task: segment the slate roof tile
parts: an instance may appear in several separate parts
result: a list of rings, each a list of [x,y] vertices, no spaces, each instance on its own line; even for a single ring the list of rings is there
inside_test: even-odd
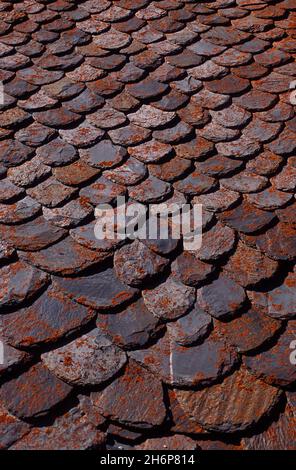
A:
[[[11,0],[0,3],[0,79],[4,87],[0,129],[0,270],[3,281],[0,290],[1,332],[4,348],[4,364],[0,366],[0,447],[4,449],[104,449],[115,448],[166,449],[294,449],[295,375],[289,357],[295,334],[295,135],[296,131],[291,84],[295,77],[295,6],[292,0],[214,0],[207,2],[168,0],[112,0],[69,2],[63,0],[20,3]],[[200,250],[188,251],[184,239],[161,239],[98,239],[95,235],[95,207],[101,203],[116,206],[116,196],[128,196],[127,205],[137,202],[144,206],[161,203],[202,204],[202,244]]]

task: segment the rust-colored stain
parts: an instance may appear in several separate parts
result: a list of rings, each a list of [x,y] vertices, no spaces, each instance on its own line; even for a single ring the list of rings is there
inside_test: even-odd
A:
[[[295,366],[293,359],[296,331],[296,167],[295,64],[296,42],[296,8],[294,0],[77,0],[28,0],[0,0],[0,78],[4,92],[0,112],[0,339],[4,344],[4,363],[0,365],[0,449],[114,449],[121,440],[130,448],[179,450],[202,449],[296,450]],[[199,250],[185,251],[182,240],[97,240],[94,234],[95,208],[99,203],[115,206],[117,196],[126,196],[127,204],[187,203],[203,205],[203,244]]]

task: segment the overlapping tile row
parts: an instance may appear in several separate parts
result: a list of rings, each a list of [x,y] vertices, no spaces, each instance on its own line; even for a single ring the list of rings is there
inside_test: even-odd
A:
[[[0,288],[1,337],[4,343],[4,364],[0,365],[0,449],[77,449],[130,447],[140,449],[296,449],[296,368],[289,359],[296,336],[296,201],[296,120],[291,85],[296,78],[296,6],[294,0],[219,0],[215,1],[173,0],[6,1],[0,1],[0,79],[4,86],[4,99],[0,107]],[[200,250],[184,251],[182,240],[99,240],[94,237],[95,207],[102,202],[114,204],[117,196],[126,196],[128,203],[186,202],[203,204],[203,243]]]

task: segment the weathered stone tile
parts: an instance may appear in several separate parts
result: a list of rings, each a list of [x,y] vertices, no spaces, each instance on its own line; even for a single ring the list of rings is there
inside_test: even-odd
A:
[[[33,115],[34,119],[38,122],[47,126],[57,128],[63,128],[69,125],[77,123],[81,118],[81,116],[68,110],[61,106],[60,107],[44,111],[36,112]]]
[[[295,418],[291,409],[290,406],[286,406],[285,411],[274,421],[271,424],[268,428],[258,434],[250,437],[243,437],[243,445],[246,450],[258,450],[263,451],[274,450],[291,450],[295,449],[296,436],[295,431]]]
[[[236,239],[235,232],[231,228],[226,226],[219,222],[203,234],[202,240],[202,244],[200,249],[194,251],[194,255],[199,259],[203,261],[207,261],[212,262],[217,260],[227,255],[231,252],[234,247]]]
[[[183,179],[179,181],[174,183],[174,188],[181,192],[191,196],[208,192],[214,189],[217,183],[215,179],[208,176],[197,170],[188,176]]]
[[[87,182],[100,174],[100,170],[89,166],[81,160],[77,161],[68,165],[58,167],[53,169],[53,174],[56,179],[57,180],[62,183],[69,186],[79,186]]]
[[[34,66],[18,71],[18,77],[34,85],[44,85],[55,82],[63,77],[63,72],[59,71],[52,71],[43,69],[35,65]]]
[[[30,431],[30,425],[20,420],[8,412],[6,408],[1,404],[0,411],[0,421],[1,423],[0,427],[1,431],[0,448],[2,450],[6,449],[14,443],[20,439]]]
[[[79,224],[83,222],[92,215],[93,209],[91,205],[84,201],[80,198],[68,202],[63,206],[50,209],[43,206],[43,217],[49,222],[59,227],[64,228],[69,228],[74,227]]]
[[[270,340],[279,332],[282,327],[282,322],[268,318],[264,310],[257,307],[251,307],[248,311],[228,322],[223,322],[215,321],[215,331],[225,339],[230,344],[236,347],[240,353],[244,353],[255,350]]]
[[[50,287],[45,293],[44,293],[30,306],[4,316],[2,325],[3,331],[3,336],[9,345],[19,348],[30,348],[41,345],[54,343],[61,338],[66,337],[71,333],[78,330],[92,320],[95,316],[95,312],[71,301],[61,292]]]
[[[240,370],[225,378],[221,384],[217,384],[200,391],[194,391],[176,390],[176,395],[180,404],[189,417],[208,430],[216,432],[231,433],[254,428],[258,421],[269,414],[277,404],[281,396],[281,391],[256,379],[250,374],[242,368]]]
[[[10,180],[15,184],[22,187],[28,187],[33,185],[50,175],[51,171],[50,167],[42,163],[39,157],[34,157],[34,158],[22,164],[15,167],[9,168],[8,173],[9,180]]]
[[[171,338],[177,343],[182,346],[188,346],[194,344],[192,343],[201,342],[206,337],[211,329],[212,325],[212,321],[211,316],[205,313],[197,304],[188,314],[180,318],[173,322],[167,323],[167,330]]]
[[[0,307],[10,307],[15,306],[29,299],[39,291],[47,284],[49,283],[49,276],[36,268],[32,267],[21,261],[7,265],[0,269],[1,276],[3,283],[0,290]]]
[[[190,170],[192,166],[190,161],[182,158],[177,157],[163,163],[154,164],[148,165],[149,173],[154,176],[165,181],[170,182],[177,180],[185,174]]]
[[[33,188],[27,189],[27,194],[37,201],[43,205],[50,208],[55,207],[67,201],[75,194],[77,190],[68,186],[62,184],[53,177],[51,177],[46,180]]]
[[[62,129],[59,131],[60,135],[65,142],[76,147],[85,147],[94,144],[104,136],[104,131],[96,128],[90,124],[86,120],[75,128],[67,129]]]
[[[52,425],[34,428],[27,434],[10,447],[11,450],[24,450],[28,451],[49,450],[79,450],[104,449],[105,438],[104,434],[93,425],[79,408],[73,408],[63,415],[56,418]],[[79,440],[76,439],[79,432]]]
[[[152,289],[143,290],[143,296],[146,307],[157,317],[165,321],[171,321],[186,314],[192,307],[195,301],[195,289],[192,287],[186,286],[179,281],[172,278],[170,278]]]
[[[202,343],[189,347],[185,347],[177,344],[167,333],[155,344],[146,349],[128,352],[131,357],[152,372],[160,377],[165,383],[182,388],[187,387],[208,385],[230,372],[237,360],[237,356],[234,350],[230,347],[226,348],[225,342],[213,334]]]
[[[128,34],[124,33],[121,32],[111,28],[110,30],[99,35],[94,37],[94,40],[95,44],[104,49],[113,50],[120,49],[130,44],[131,40],[130,36]]]
[[[97,318],[97,326],[107,334],[112,337],[113,342],[125,349],[136,349],[145,345],[159,331],[159,321],[146,307],[142,299],[141,298],[117,313],[102,315],[99,314]]]
[[[65,382],[73,386],[98,385],[103,383],[114,377],[125,364],[127,360],[125,353],[120,349],[114,345],[108,336],[98,329],[95,329],[90,332],[61,347],[45,353],[41,357],[43,363],[52,373]]]
[[[104,416],[112,419],[112,421],[118,422],[124,425],[129,425],[136,428],[145,429],[153,428],[162,424],[166,416],[166,412],[163,400],[163,392],[161,382],[145,369],[138,365],[134,361],[130,361],[123,375],[116,379],[101,392],[92,392],[91,397],[94,404]],[[133,400],[128,399],[132,396]]]
[[[54,82],[50,84],[43,86],[43,89],[51,98],[59,100],[69,99],[81,93],[84,89],[84,85],[80,83],[76,83],[67,78],[62,78],[62,79]]]
[[[200,195],[194,197],[192,202],[195,204],[202,204],[206,210],[215,212],[222,212],[233,207],[237,203],[241,196],[236,192],[232,191],[222,188],[219,189],[210,193]]]
[[[118,111],[107,105],[91,114],[87,115],[87,121],[93,125],[99,128],[104,129],[110,129],[118,127],[123,125],[126,121],[126,116],[122,113]]]
[[[251,194],[247,196],[248,201],[260,209],[271,210],[277,209],[281,207],[286,205],[292,198],[292,194],[288,194],[281,191],[279,191],[272,187],[268,187],[268,188],[258,193]]]
[[[201,158],[209,156],[213,152],[214,148],[214,144],[207,140],[202,137],[198,136],[198,137],[194,138],[187,142],[178,145],[174,147],[176,153],[178,157],[187,159],[192,160],[198,160]]]
[[[7,178],[2,180],[1,179],[0,197],[0,202],[12,202],[24,194],[24,189],[20,188],[11,182],[10,179]]]
[[[263,234],[256,238],[256,243],[260,250],[264,252],[268,256],[273,259],[278,260],[294,260],[296,257],[296,242],[295,238],[296,228],[290,223],[283,223],[281,222],[267,230],[265,234]]]
[[[257,192],[265,188],[268,184],[268,179],[262,176],[250,173],[246,171],[240,173],[228,178],[224,178],[220,180],[220,183],[224,188],[242,193],[252,193]]]
[[[200,306],[214,318],[223,319],[232,317],[244,304],[246,300],[246,295],[244,289],[238,284],[228,277],[223,274],[220,274],[219,278],[215,280],[210,284],[202,287],[197,290],[197,301]]]
[[[69,233],[72,238],[78,243],[83,246],[89,249],[94,250],[103,254],[107,252],[112,252],[123,244],[124,240],[119,239],[115,236],[112,238],[107,238],[101,239],[96,236],[96,221],[92,221],[85,225],[80,226],[74,229],[71,229]]]
[[[252,90],[245,94],[239,97],[235,97],[235,104],[249,111],[255,112],[256,111],[264,111],[269,108],[277,102],[277,98],[274,94],[262,92],[255,89]]]
[[[126,162],[115,168],[108,170],[104,172],[104,176],[109,179],[115,183],[127,186],[136,184],[143,180],[147,175],[147,170],[145,165],[136,159],[131,157],[126,160]]]
[[[117,251],[114,256],[114,267],[117,277],[123,282],[135,287],[143,285],[161,273],[162,273],[165,268],[168,264],[168,260],[151,251],[149,248],[136,239],[132,244],[125,245]]]
[[[111,130],[108,132],[111,139],[113,143],[125,146],[137,145],[148,140],[151,134],[151,131],[142,127],[131,124],[117,129]]]
[[[291,343],[295,338],[296,321],[289,321],[286,329],[274,346],[254,356],[247,356],[243,359],[250,372],[268,383],[284,387],[294,383],[296,374],[295,367],[289,360],[289,354],[291,351]]]
[[[56,378],[41,364],[38,364],[33,366],[28,370],[19,376],[2,385],[0,393],[1,400],[7,409],[13,414],[21,419],[25,418],[36,417],[48,414],[54,406],[63,401],[71,392],[71,387]]]
[[[136,125],[149,128],[156,128],[160,126],[164,126],[169,123],[173,120],[175,116],[175,112],[170,112],[162,111],[149,105],[144,105],[137,111],[129,115],[129,120]]]
[[[295,288],[296,280],[296,276],[294,272],[293,273],[289,273],[284,282],[279,286],[271,290],[267,293],[268,299],[268,315],[273,318],[280,319],[288,319],[292,318],[296,316],[296,292]]]
[[[266,227],[273,221],[275,217],[272,212],[264,211],[258,209],[247,202],[243,201],[239,206],[228,210],[221,214],[220,218],[222,221],[236,230],[247,234],[255,232],[260,230]]]
[[[92,266],[97,265],[103,261],[108,257],[108,253],[104,252],[98,252],[87,249],[74,241],[71,237],[67,237],[67,238],[57,243],[42,250],[29,253],[25,252],[19,252],[20,257],[29,263],[53,274],[58,274],[63,276],[76,274]]]
[[[66,232],[62,229],[49,224],[43,217],[39,217],[31,221],[18,225],[9,226],[0,225],[0,237],[16,248],[22,250],[37,251],[48,246],[64,237]]]
[[[75,148],[59,138],[57,138],[45,145],[37,149],[37,155],[43,163],[52,166],[62,166],[71,163],[77,159],[77,153]]]
[[[145,203],[153,203],[160,202],[171,192],[171,188],[169,184],[162,181],[150,175],[148,178],[139,184],[129,188],[129,196],[137,201]]]
[[[122,283],[116,276],[113,269],[108,268],[95,274],[93,274],[76,278],[55,278],[54,284],[68,296],[79,303],[86,305],[99,310],[110,310],[128,302],[134,298],[138,291]]]
[[[163,159],[169,155],[172,151],[172,147],[168,144],[161,142],[153,139],[145,143],[140,144],[134,147],[129,147],[128,150],[129,154],[144,163],[153,163]]]

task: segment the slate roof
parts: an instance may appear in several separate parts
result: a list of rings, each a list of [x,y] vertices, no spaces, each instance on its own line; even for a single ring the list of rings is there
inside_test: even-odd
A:
[[[290,97],[290,83],[296,79],[295,55],[296,49],[296,6],[294,0],[222,0],[212,1],[176,0],[7,1],[0,1],[0,76],[5,93],[0,116],[0,288],[1,331],[6,361],[0,368],[0,449],[75,449],[133,447],[140,449],[296,449],[296,367],[290,363],[291,341],[296,340],[296,232],[295,217],[296,159],[296,119]],[[119,194],[145,204],[150,202],[179,201],[204,204],[204,239],[200,251],[188,252],[176,241],[100,241],[94,238],[94,207],[100,203],[113,202]]]

